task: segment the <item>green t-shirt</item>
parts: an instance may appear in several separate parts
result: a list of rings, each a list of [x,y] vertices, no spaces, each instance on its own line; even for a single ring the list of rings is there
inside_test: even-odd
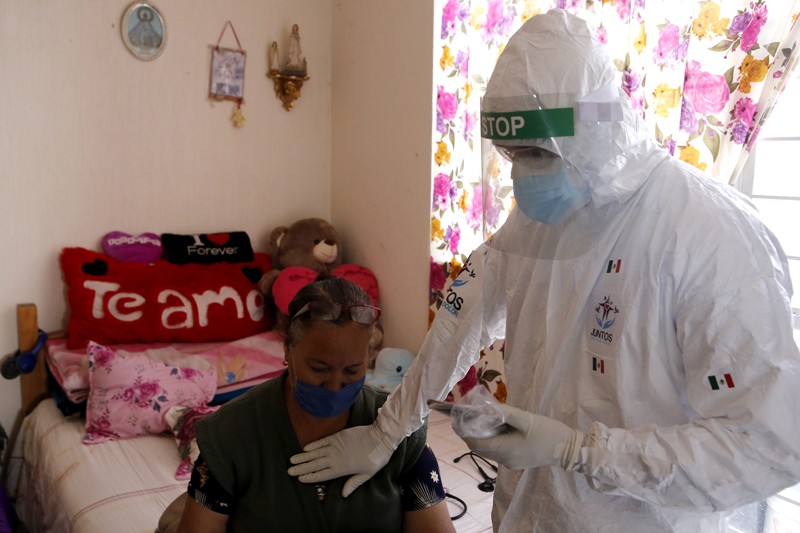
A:
[[[314,484],[305,484],[288,475],[289,457],[302,452],[290,422],[284,399],[285,371],[281,376],[257,386],[197,423],[197,438],[200,451],[212,475],[236,502],[231,511],[227,531],[246,532],[269,531],[336,532],[379,531],[384,532],[401,531],[403,516],[398,478],[413,466],[425,446],[426,429],[425,425],[402,442],[385,467],[346,499],[340,496],[346,477],[328,481],[325,499],[320,501]],[[347,427],[371,424],[388,394],[364,386],[351,409]]]

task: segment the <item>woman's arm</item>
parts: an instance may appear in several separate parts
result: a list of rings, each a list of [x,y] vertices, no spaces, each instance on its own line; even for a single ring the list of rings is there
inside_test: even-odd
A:
[[[227,515],[214,512],[205,508],[199,504],[192,498],[188,498],[176,533],[225,533],[226,527],[229,516]]]
[[[401,490],[401,504],[404,511],[403,532],[414,532],[419,531],[439,533],[449,533],[455,531],[450,517],[446,499],[446,492],[442,483],[441,475],[437,459],[431,448],[426,445],[412,467],[400,477],[399,482]]]
[[[403,529],[404,533],[418,532],[423,531],[427,533],[452,533],[456,531],[450,518],[446,499],[434,505],[421,510],[413,511],[408,511],[404,513]]]
[[[208,468],[201,453],[194,464],[187,490],[186,501],[176,533],[225,533],[233,500],[232,496],[219,484]]]

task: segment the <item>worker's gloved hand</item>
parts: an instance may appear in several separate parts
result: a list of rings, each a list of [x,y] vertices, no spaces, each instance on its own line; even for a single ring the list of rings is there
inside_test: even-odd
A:
[[[304,483],[318,483],[347,475],[351,475],[343,487],[342,496],[348,496],[387,464],[396,446],[374,422],[372,425],[347,428],[335,434],[311,443],[304,447],[304,452],[291,457],[290,462],[295,465],[288,469],[288,474],[294,476]]]
[[[501,406],[508,430],[490,438],[469,438],[464,440],[472,451],[512,469],[519,469],[542,466],[558,466],[571,471],[577,464],[581,445],[584,437],[582,432],[554,419],[525,411],[503,404]]]

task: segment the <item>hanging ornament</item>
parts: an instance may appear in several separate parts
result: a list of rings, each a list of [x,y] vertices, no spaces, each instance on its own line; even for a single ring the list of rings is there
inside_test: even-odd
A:
[[[243,127],[245,122],[245,118],[241,110],[241,105],[238,103],[234,110],[232,117],[232,121],[235,127],[239,128]]]
[[[229,19],[225,24],[216,44],[212,50],[212,54],[210,74],[209,97],[215,100],[230,100],[237,103],[232,116],[232,121],[235,127],[243,127],[245,120],[240,107],[244,102],[244,80],[246,53],[242,48],[234,27]],[[222,38],[229,25],[237,42],[238,49],[223,48],[219,46]]]

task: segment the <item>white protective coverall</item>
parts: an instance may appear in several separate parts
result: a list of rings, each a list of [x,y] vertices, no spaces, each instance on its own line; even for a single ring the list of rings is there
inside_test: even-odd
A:
[[[427,413],[426,400],[443,398],[493,340],[506,338],[504,369],[509,405],[562,422],[587,434],[574,471],[548,466],[513,471],[501,466],[494,497],[493,524],[498,531],[687,531],[721,531],[729,510],[766,497],[800,481],[800,356],[792,336],[789,271],[784,253],[747,198],[673,158],[646,137],[641,118],[626,103],[622,121],[606,125],[576,125],[574,137],[553,137],[561,156],[578,170],[592,192],[590,202],[559,225],[534,222],[517,208],[493,237],[474,251],[452,289],[460,300],[460,309],[442,307],[412,367],[381,410],[376,423],[386,441],[396,442],[419,427]],[[509,41],[488,84],[486,98],[520,95],[532,90],[546,106],[548,95],[563,95],[551,105],[570,105],[568,95],[586,95],[615,80],[614,67],[584,22],[557,9],[530,19]],[[368,455],[371,451],[347,447],[348,453]]]

